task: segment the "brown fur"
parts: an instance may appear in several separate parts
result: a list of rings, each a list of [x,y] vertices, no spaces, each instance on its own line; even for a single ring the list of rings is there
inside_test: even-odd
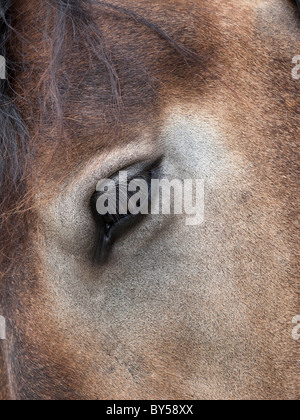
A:
[[[18,64],[13,86],[16,93],[15,102],[29,131],[34,158],[27,167],[26,179],[18,198],[18,212],[13,211],[12,200],[8,200],[4,210],[6,231],[1,256],[1,313],[8,319],[8,339],[0,349],[0,396],[5,399],[172,398],[299,399],[297,354],[300,345],[291,339],[291,319],[299,313],[299,235],[297,223],[299,203],[299,84],[291,78],[291,58],[299,53],[300,21],[295,5],[288,1],[192,0],[134,1],[126,0],[126,8],[154,23],[180,45],[197,54],[189,59],[154,30],[123,14],[95,4],[91,14],[101,32],[105,50],[110,54],[109,65],[92,51],[90,37],[96,36],[90,22],[79,32],[75,15],[67,19],[62,62],[53,63],[53,29],[58,21],[57,10],[38,0],[24,0],[15,10],[13,25],[16,32],[11,39],[11,60]],[[251,176],[243,180],[242,188],[232,186],[232,202],[224,202],[223,230],[205,238],[214,250],[213,254],[197,255],[197,243],[186,244],[191,258],[184,266],[183,293],[194,302],[188,309],[175,285],[164,293],[174,293],[172,306],[166,299],[165,322],[153,313],[144,330],[134,310],[140,296],[134,299],[123,314],[124,320],[132,316],[136,324],[126,338],[122,334],[122,322],[112,321],[110,330],[107,325],[89,325],[90,315],[79,307],[67,307],[72,290],[60,294],[51,282],[51,264],[40,250],[48,240],[46,232],[49,227],[39,208],[41,194],[43,205],[57,196],[60,185],[79,175],[91,158],[100,154],[103,158],[118,147],[133,146],[140,140],[140,133],[149,133],[154,149],[160,149],[159,139],[170,109],[195,103],[205,112],[214,116],[225,137],[228,156],[240,156]],[[236,312],[227,312],[223,319],[216,319],[208,312],[212,302],[202,294],[193,294],[201,281],[192,283],[192,269],[198,265],[213,285],[217,271],[234,273],[235,287],[223,300],[221,287],[215,283],[215,311],[221,315],[229,301],[236,302]],[[207,315],[207,330],[197,329],[199,318],[193,307],[203,306],[203,318]],[[107,320],[116,318],[124,301],[120,298],[117,309],[102,308]],[[121,290],[130,271],[125,268],[122,283],[117,276],[108,288]],[[207,339],[214,328],[225,333],[221,340]],[[164,298],[161,284],[156,295]],[[99,283],[109,281],[99,273]],[[231,251],[223,254],[223,243]],[[86,289],[94,289],[91,279]],[[201,368],[201,382],[196,371]],[[176,235],[168,225],[166,229]]]

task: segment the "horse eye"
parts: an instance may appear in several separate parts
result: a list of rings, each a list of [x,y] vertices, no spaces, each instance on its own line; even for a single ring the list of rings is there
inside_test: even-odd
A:
[[[147,169],[135,176],[128,177],[125,185],[120,183],[119,173],[115,175],[111,178],[111,187],[107,187],[101,191],[95,191],[90,200],[90,205],[93,217],[96,223],[96,245],[93,257],[94,261],[103,266],[108,258],[111,249],[116,240],[138,224],[149,211],[151,204],[151,180],[157,177],[158,163]],[[114,198],[113,202],[114,208],[112,212],[107,199],[111,192]],[[107,207],[107,213],[99,212],[98,200],[102,201],[103,206]],[[132,199],[136,206],[133,208],[131,204]],[[144,186],[141,189],[140,185]]]

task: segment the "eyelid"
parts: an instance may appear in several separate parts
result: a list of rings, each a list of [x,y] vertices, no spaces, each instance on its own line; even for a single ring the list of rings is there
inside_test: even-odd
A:
[[[99,214],[96,209],[96,204],[100,193],[95,192],[91,198],[90,203],[94,217],[96,221],[97,237],[97,244],[94,255],[94,261],[101,265],[104,265],[108,257],[111,248],[116,240],[127,231],[134,226],[136,226],[145,216],[141,214],[134,215],[128,214],[123,217],[121,215],[119,220],[117,220],[109,226],[108,220],[109,216],[106,217]],[[152,162],[148,161],[124,169],[121,171],[127,171],[128,177],[128,184],[135,179],[143,179],[147,181],[150,187],[151,180],[157,178],[159,174],[158,173],[163,161],[162,155],[160,158]],[[115,181],[117,186],[120,171],[113,175],[110,179]],[[150,205],[151,199],[151,194],[149,194],[148,200]]]
[[[129,182],[142,176],[148,173],[148,172],[155,173],[153,172],[158,172],[162,165],[164,158],[163,154],[161,156],[160,156],[154,160],[150,160],[142,162],[137,163],[124,168],[110,176],[109,179],[117,181],[119,176],[120,171],[121,172],[126,171],[128,176],[128,182]]]

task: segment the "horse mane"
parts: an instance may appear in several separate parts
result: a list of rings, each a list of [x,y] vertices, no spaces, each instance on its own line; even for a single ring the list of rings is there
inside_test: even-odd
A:
[[[14,97],[14,93],[11,84],[11,78],[13,71],[13,63],[10,62],[7,52],[7,46],[9,42],[12,30],[10,8],[13,0],[1,0],[0,5],[0,55],[5,57],[8,76],[5,80],[0,80],[0,127],[1,125],[0,137],[0,212],[6,200],[3,194],[7,187],[13,188],[13,186],[17,188],[22,178],[23,171],[27,149],[28,137],[27,129],[15,104]]]
[[[12,238],[12,233],[9,224],[9,219],[5,214],[11,207],[19,202],[24,194],[24,178],[26,170],[26,162],[28,154],[29,140],[28,131],[23,121],[15,102],[15,95],[11,83],[14,71],[14,66],[10,59],[8,51],[8,47],[13,29],[11,25],[11,12],[12,0],[0,0],[0,55],[5,58],[6,64],[6,79],[0,79],[0,187],[0,244],[1,254],[5,252],[5,245],[9,243]],[[3,269],[4,264],[2,264],[0,274]]]

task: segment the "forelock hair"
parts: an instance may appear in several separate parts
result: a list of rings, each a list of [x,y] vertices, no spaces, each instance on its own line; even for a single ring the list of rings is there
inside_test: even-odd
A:
[[[17,203],[22,194],[25,171],[28,142],[28,135],[26,127],[15,104],[14,93],[11,85],[14,69],[13,63],[10,60],[7,47],[13,30],[11,26],[11,14],[12,0],[0,0],[0,55],[5,59],[6,65],[6,78],[0,80],[0,178],[0,242],[8,235],[4,231],[5,218],[4,209],[9,208],[9,201]]]
[[[6,181],[13,182],[15,187],[22,177],[22,174],[18,173],[18,169],[26,153],[27,130],[22,120],[14,101],[14,93],[11,84],[11,78],[13,74],[13,66],[7,53],[7,45],[9,41],[12,30],[11,23],[10,7],[12,2],[11,0],[0,0],[0,55],[5,58],[6,64],[6,78],[0,80],[0,124],[1,128],[0,135],[0,191],[1,193]],[[1,197],[1,202],[3,201],[3,197]]]
[[[55,27],[53,31],[52,60],[50,64],[48,73],[49,77],[47,98],[50,100],[50,106],[55,108],[56,115],[60,117],[60,122],[63,123],[63,118],[61,98],[59,87],[59,78],[56,76],[63,60],[65,46],[64,42],[67,31],[71,29],[72,33],[80,40],[84,42],[86,47],[93,55],[104,67],[109,77],[113,108],[119,113],[121,106],[121,95],[118,75],[110,53],[105,46],[105,37],[101,34],[101,30],[94,20],[92,7],[94,3],[105,12],[109,12],[117,18],[121,16],[140,24],[156,33],[161,39],[169,43],[170,47],[174,49],[187,63],[192,62],[201,62],[200,57],[195,53],[185,46],[179,43],[161,28],[152,22],[135,12],[124,7],[103,1],[96,0],[50,0],[49,2],[56,10],[56,20]]]
[[[118,75],[110,56],[110,52],[106,50],[104,41],[92,16],[92,10],[93,0],[48,0],[49,7],[56,15],[52,41],[52,55],[44,88],[44,101],[46,105],[45,114],[49,115],[52,110],[63,125],[63,109],[62,96],[60,91],[58,74],[61,67],[65,51],[65,38],[68,30],[72,30],[79,39],[84,39],[88,48],[104,66],[109,76],[111,88],[111,95],[115,110],[119,110],[121,103],[121,94],[119,84]],[[0,107],[0,121],[2,129],[0,135],[1,142],[0,151],[0,195],[8,182],[12,186],[17,187],[24,176],[25,158],[28,153],[28,137],[27,130],[14,103],[14,93],[10,83],[14,76],[14,63],[10,62],[6,47],[9,42],[10,36],[14,29],[11,26],[13,0],[0,0],[0,14],[1,18],[0,35],[0,55],[6,58],[8,75],[7,80],[1,80]],[[134,12],[123,7],[100,1],[96,5],[117,15],[120,14],[145,26],[155,32],[183,57],[187,61],[194,61],[198,59],[197,55],[183,45],[180,44],[164,31],[153,23]]]

